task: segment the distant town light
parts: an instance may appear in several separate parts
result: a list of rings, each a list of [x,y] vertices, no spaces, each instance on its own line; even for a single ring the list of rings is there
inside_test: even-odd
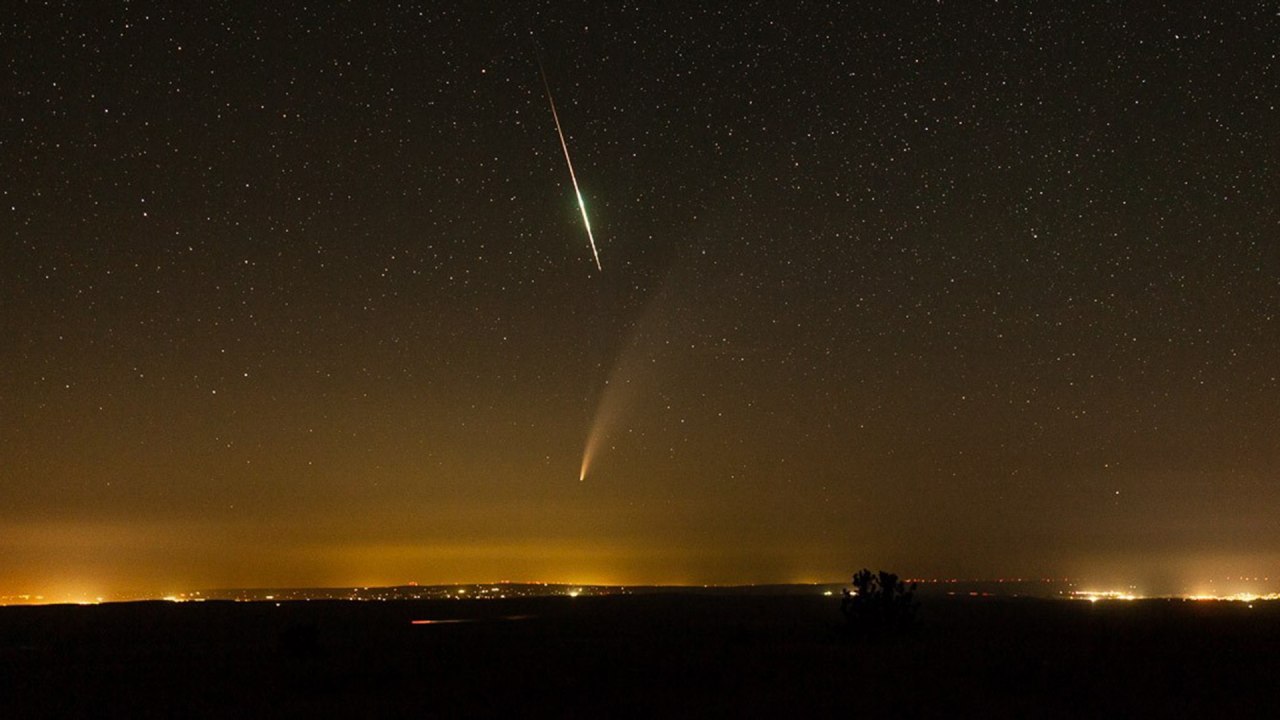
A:
[[[1067,596],[1072,599],[1083,600],[1087,600],[1091,602],[1096,602],[1100,600],[1116,600],[1129,601],[1142,599],[1142,596],[1133,593],[1122,591],[1071,591]]]

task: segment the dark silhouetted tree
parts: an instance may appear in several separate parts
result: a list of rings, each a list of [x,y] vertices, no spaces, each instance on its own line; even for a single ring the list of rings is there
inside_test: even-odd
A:
[[[875,575],[868,569],[863,569],[854,575],[852,580],[853,590],[845,589],[841,605],[841,610],[851,631],[866,637],[878,637],[903,634],[913,627],[917,605],[914,599],[915,583],[908,586],[895,574],[883,571]]]

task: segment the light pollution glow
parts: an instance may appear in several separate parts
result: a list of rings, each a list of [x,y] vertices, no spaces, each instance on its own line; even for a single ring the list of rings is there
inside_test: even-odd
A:
[[[1129,591],[1101,590],[1094,591],[1073,591],[1067,594],[1067,599],[1086,601],[1095,603],[1101,601],[1128,601],[1158,599],[1172,599],[1194,601],[1219,602],[1235,602],[1250,603],[1258,601],[1273,601],[1280,600],[1280,593],[1272,593],[1260,594],[1249,592],[1243,592],[1224,595],[1207,594],[1165,595],[1146,596]]]

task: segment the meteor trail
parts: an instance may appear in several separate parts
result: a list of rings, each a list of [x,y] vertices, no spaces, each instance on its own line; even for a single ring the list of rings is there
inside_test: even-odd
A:
[[[585,204],[579,188],[564,134],[560,123],[545,70],[540,57],[537,58],[540,72],[559,138],[564,154],[579,207],[581,212],[593,255],[598,271],[603,271],[587,214],[585,208]]]

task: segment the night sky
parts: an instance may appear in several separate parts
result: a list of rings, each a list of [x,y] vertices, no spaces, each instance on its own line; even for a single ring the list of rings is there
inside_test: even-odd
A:
[[[1026,3],[987,3],[653,3],[435,4],[161,3],[23,3],[0,21],[0,594],[164,593],[208,587],[514,581],[689,583],[840,581],[864,565],[921,577],[1067,576],[1155,591],[1194,590],[1206,576],[1280,576],[1280,15],[1274,3]],[[538,68],[543,64],[604,266],[597,272]]]

